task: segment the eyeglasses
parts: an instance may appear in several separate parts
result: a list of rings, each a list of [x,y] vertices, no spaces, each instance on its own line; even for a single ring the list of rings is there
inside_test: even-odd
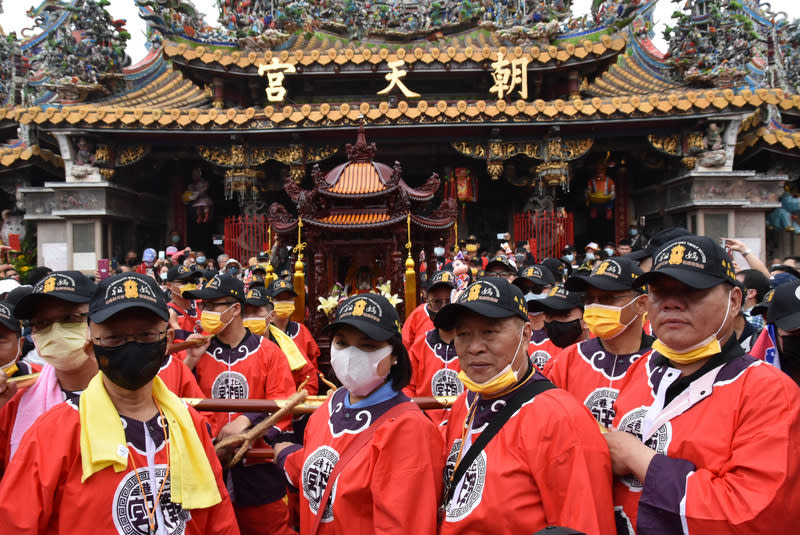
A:
[[[446,299],[428,299],[427,302],[430,306],[435,307],[442,307],[450,303],[451,302],[449,298],[444,298]]]
[[[593,304],[597,304],[605,306],[612,306],[620,301],[620,300],[638,296],[643,294],[633,293],[626,293],[628,294],[614,295],[606,295],[598,297],[592,297],[588,295],[585,296],[585,304],[588,305]]]
[[[33,333],[46,329],[56,323],[68,324],[73,323],[85,323],[88,317],[88,313],[80,313],[76,312],[59,318],[49,319],[34,319],[29,322]]]
[[[113,334],[95,337],[91,339],[103,347],[113,348],[121,346],[130,341],[143,344],[151,344],[160,341],[166,333],[165,329],[161,331],[153,330],[130,335]]]
[[[223,310],[239,302],[237,301],[228,301],[213,303],[199,301],[197,304],[199,310],[207,310],[214,311],[220,309],[220,307],[224,307]]]

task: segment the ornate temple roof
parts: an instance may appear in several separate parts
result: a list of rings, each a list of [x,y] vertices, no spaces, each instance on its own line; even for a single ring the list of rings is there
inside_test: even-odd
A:
[[[314,166],[312,173],[314,189],[310,191],[302,190],[290,177],[285,181],[284,190],[297,205],[298,213],[304,224],[335,230],[375,228],[401,224],[410,216],[414,226],[423,229],[442,229],[452,226],[458,213],[453,199],[446,199],[429,215],[423,216],[421,203],[432,200],[440,184],[438,175],[432,174],[421,188],[413,188],[407,185],[402,177],[402,169],[398,161],[393,167],[374,161],[376,143],[367,143],[362,119],[357,133],[356,144],[346,144],[348,161],[323,174],[318,165]],[[292,219],[281,205],[274,203],[270,208],[270,222],[280,233],[296,229],[298,219]]]
[[[595,40],[585,39],[576,44],[569,42],[545,46],[504,46],[493,33],[481,32],[475,43],[469,36],[461,42],[457,39],[449,45],[418,43],[407,46],[383,46],[370,48],[350,42],[338,42],[334,47],[324,40],[302,46],[298,43],[289,49],[260,51],[188,46],[185,42],[167,42],[164,46],[164,53],[169,59],[200,63],[227,70],[238,69],[244,70],[271,62],[274,57],[283,63],[306,67],[336,65],[364,66],[368,69],[375,65],[400,59],[409,64],[419,63],[432,65],[463,64],[470,62],[496,61],[498,53],[511,58],[527,58],[533,66],[551,64],[559,66],[570,60],[591,60],[619,53],[625,48],[626,40],[619,35],[611,36],[603,34]]]
[[[36,145],[29,146],[25,145],[21,145],[14,147],[0,147],[0,164],[4,167],[9,167],[17,163],[30,161],[37,158],[55,167],[63,167],[64,163],[61,156],[49,150]]]
[[[329,192],[344,195],[359,195],[383,192],[388,188],[381,176],[382,169],[378,166],[385,167],[391,174],[391,169],[384,165],[371,162],[348,162],[335,168],[328,174],[326,179],[330,185]]]
[[[207,131],[235,129],[261,131],[286,128],[294,130],[335,125],[355,125],[363,118],[372,123],[404,125],[413,122],[419,124],[460,124],[472,122],[505,124],[510,121],[548,123],[614,118],[627,119],[703,115],[725,111],[737,112],[767,104],[774,104],[785,110],[800,110],[800,95],[789,95],[779,89],[744,90],[736,94],[732,89],[682,90],[641,95],[527,101],[518,100],[508,104],[504,101],[468,100],[429,102],[425,100],[412,102],[400,101],[392,107],[388,102],[330,103],[222,109],[200,107],[180,108],[175,101],[172,106],[153,107],[131,101],[129,106],[102,104],[57,107],[0,108],[0,118],[46,126],[71,126],[99,130],[123,127],[130,130],[176,130],[193,129]]]

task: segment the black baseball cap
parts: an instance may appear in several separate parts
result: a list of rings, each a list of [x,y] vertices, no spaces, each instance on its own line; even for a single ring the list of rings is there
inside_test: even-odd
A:
[[[179,265],[170,267],[167,273],[166,281],[169,282],[189,280],[193,278],[199,279],[202,278],[202,274],[194,265],[187,267],[181,264]]]
[[[263,286],[258,287],[250,286],[245,296],[245,305],[260,307],[274,304],[271,297]]]
[[[274,281],[269,285],[268,289],[270,297],[274,298],[278,295],[284,292],[290,292],[293,296],[297,296],[297,294],[294,290],[292,284],[288,280],[279,278]]]
[[[690,235],[673,240],[662,246],[655,254],[651,271],[643,274],[637,280],[637,284],[641,286],[655,281],[666,275],[694,289],[708,289],[725,282],[741,288],[741,283],[737,281],[731,258],[717,241],[705,236]]]
[[[634,261],[639,261],[649,256],[654,256],[657,251],[665,244],[681,237],[695,235],[683,227],[671,227],[662,230],[653,235],[647,243],[644,248],[633,251],[625,256]]]
[[[322,333],[326,334],[343,325],[349,325],[359,330],[372,339],[378,341],[384,341],[401,334],[399,317],[395,308],[386,297],[378,294],[367,293],[352,296],[344,300],[337,308],[334,321],[322,329]]]
[[[757,315],[766,313],[769,309],[770,303],[773,299],[775,290],[773,288],[764,294],[761,302],[751,308],[750,315]]]
[[[522,280],[526,280],[531,282],[536,285],[540,286],[555,285],[555,278],[552,272],[546,267],[540,264],[535,264],[535,265],[524,267],[519,273],[518,277],[514,280],[513,284],[519,286]]]
[[[269,261],[270,257],[270,253],[267,251],[262,251],[257,254],[257,259],[259,262],[268,261]]]
[[[515,264],[517,259],[511,260],[513,256],[502,255],[498,255],[489,261],[484,269],[485,273],[490,273],[490,269],[495,266],[500,266],[504,268],[513,273],[517,273],[518,270]]]
[[[571,265],[569,263],[557,258],[548,257],[542,260],[540,264],[550,271],[556,281],[563,281],[565,271],[569,275],[572,271]]]
[[[547,297],[543,299],[530,301],[527,308],[532,312],[561,312],[570,310],[574,308],[584,308],[583,292],[568,291],[563,285],[556,285],[549,293]]]
[[[629,259],[622,257],[613,257],[600,262],[589,274],[577,274],[569,277],[565,283],[566,290],[572,291],[585,292],[589,286],[602,290],[610,291],[641,290],[641,286],[636,281],[644,272]]]
[[[169,313],[163,292],[153,277],[137,273],[122,273],[104,279],[97,287],[89,308],[89,320],[95,323],[102,323],[121,311],[133,308],[142,308],[153,312],[165,321],[169,321]]]
[[[183,292],[183,296],[192,299],[210,300],[225,297],[233,297],[240,302],[244,303],[244,286],[241,281],[227,273],[219,272],[200,289]]]
[[[526,302],[521,289],[502,278],[494,277],[486,277],[466,287],[455,302],[444,306],[436,315],[434,319],[434,325],[438,328],[449,330],[453,328],[458,317],[465,312],[469,311],[489,318],[498,319],[516,316],[526,321],[528,320]]]
[[[452,289],[457,289],[456,281],[456,277],[451,270],[440,270],[433,275],[429,281],[428,290],[432,290],[435,286],[446,286]]]
[[[786,331],[793,331],[800,328],[800,280],[796,280],[779,285],[772,293],[771,299],[769,302],[766,317],[766,322],[774,325]]]
[[[21,334],[21,325],[19,320],[14,315],[14,308],[13,304],[6,301],[0,301],[0,325],[19,335]]]
[[[31,293],[23,297],[17,304],[14,310],[15,316],[20,319],[30,319],[41,300],[46,297],[54,297],[72,303],[88,303],[94,295],[96,287],[95,283],[79,271],[55,271],[38,282]]]
[[[9,292],[5,299],[12,307],[16,307],[20,300],[33,292],[33,286],[27,285],[22,285]]]

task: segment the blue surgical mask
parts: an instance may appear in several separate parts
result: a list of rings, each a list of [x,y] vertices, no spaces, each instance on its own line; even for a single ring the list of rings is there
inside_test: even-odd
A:
[[[634,228],[635,229],[630,229],[629,234],[632,236],[637,236],[638,234],[638,229]]]
[[[609,256],[613,256],[614,254],[614,249],[610,248],[605,248],[604,250]]]
[[[180,242],[180,236],[178,235],[173,235],[171,238],[171,240],[172,242],[178,244],[176,243]]]
[[[594,260],[595,258],[595,257],[594,253],[590,252],[587,252],[585,255],[585,260]]]
[[[237,275],[239,271],[238,267],[234,266],[232,266],[227,269],[227,270],[229,274],[233,276]]]
[[[206,260],[206,257],[204,256],[200,256],[196,257],[196,263],[199,264],[205,264]]]
[[[569,262],[573,262],[575,257],[574,258],[574,254],[568,254],[563,257]]]

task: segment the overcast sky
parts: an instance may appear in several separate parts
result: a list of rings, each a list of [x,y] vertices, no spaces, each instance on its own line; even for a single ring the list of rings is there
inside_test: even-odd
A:
[[[128,53],[135,63],[146,55],[145,42],[145,24],[139,17],[134,0],[110,0],[110,6],[107,8],[115,19],[127,19],[127,28],[132,37],[128,46]],[[24,14],[29,9],[31,0],[5,0],[3,3],[4,13],[0,15],[0,25],[6,32],[15,31],[20,35],[21,29],[33,27],[33,21]],[[654,16],[655,28],[656,35],[654,39],[655,44],[663,50],[667,49],[661,36],[665,23],[670,23],[670,15],[681,5],[667,0],[659,0]],[[193,0],[193,3],[201,13],[206,13],[206,22],[213,26],[217,25],[218,10],[216,6],[216,0]],[[785,11],[791,19],[800,17],[800,2],[796,0],[771,0],[770,3],[775,11]],[[588,13],[591,5],[591,0],[573,0],[573,13],[577,15]],[[41,0],[33,0],[38,4]]]

